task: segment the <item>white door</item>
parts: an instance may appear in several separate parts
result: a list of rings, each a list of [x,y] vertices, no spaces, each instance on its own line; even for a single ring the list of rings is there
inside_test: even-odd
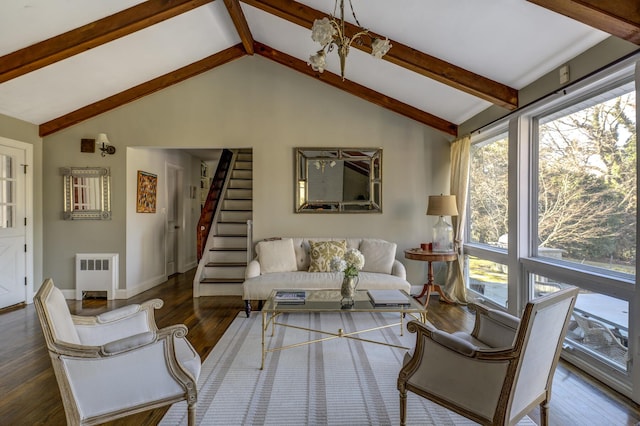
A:
[[[166,275],[170,276],[177,272],[178,252],[178,239],[180,228],[181,217],[180,213],[179,178],[179,169],[168,165],[167,170],[166,188],[167,194],[167,226],[166,257]]]
[[[26,224],[26,172],[25,151],[14,147],[3,145],[0,139],[0,308],[26,302],[27,284],[26,260],[27,256]]]

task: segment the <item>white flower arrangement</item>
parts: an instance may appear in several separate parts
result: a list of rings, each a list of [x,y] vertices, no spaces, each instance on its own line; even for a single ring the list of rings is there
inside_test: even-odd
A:
[[[343,272],[345,277],[357,277],[359,271],[363,268],[365,261],[363,254],[358,250],[353,248],[346,251],[343,258],[336,256],[333,257],[330,262],[330,267],[332,271],[339,272]]]

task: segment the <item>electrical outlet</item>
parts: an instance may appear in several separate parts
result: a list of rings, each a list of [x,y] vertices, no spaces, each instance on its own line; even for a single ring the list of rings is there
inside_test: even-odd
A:
[[[566,64],[562,66],[561,65],[559,72],[560,80],[560,84],[564,84],[568,83],[570,79],[569,67],[570,66]]]

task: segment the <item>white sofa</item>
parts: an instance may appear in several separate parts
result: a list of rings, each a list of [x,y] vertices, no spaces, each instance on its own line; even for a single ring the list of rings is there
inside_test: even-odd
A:
[[[247,317],[251,311],[251,301],[265,301],[274,289],[340,289],[343,273],[326,270],[309,272],[311,265],[317,269],[317,249],[311,254],[311,241],[316,247],[318,242],[333,241],[340,243],[346,241],[346,249],[354,248],[360,250],[365,258],[365,264],[359,275],[358,289],[399,289],[410,293],[411,285],[406,279],[406,270],[403,264],[395,258],[397,245],[380,239],[364,238],[293,237],[264,240],[256,244],[256,257],[247,265],[243,287],[243,295]]]

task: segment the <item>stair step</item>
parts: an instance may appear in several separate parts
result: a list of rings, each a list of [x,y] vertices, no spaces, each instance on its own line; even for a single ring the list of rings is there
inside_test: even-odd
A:
[[[236,161],[251,162],[252,162],[252,153],[245,153],[239,152],[236,158]]]
[[[234,179],[248,179],[248,180],[252,179],[252,171],[250,170],[233,170],[231,174],[231,178]]]
[[[241,284],[245,281],[244,278],[205,278],[200,280],[201,285],[202,284],[221,284],[234,283]]]
[[[219,220],[223,222],[232,222],[237,223],[242,222],[246,224],[247,221],[252,219],[252,211],[245,211],[225,210],[221,210]]]
[[[233,189],[247,189],[251,190],[252,188],[252,180],[244,179],[231,179],[229,183],[229,184],[228,188]]]
[[[248,229],[246,223],[242,222],[231,223],[225,222],[218,222],[216,226],[215,234],[222,236],[247,236]]]
[[[213,247],[209,249],[211,250],[209,251],[231,251],[229,252],[236,251],[246,251],[246,248],[242,247]]]
[[[245,267],[247,266],[247,262],[209,262],[204,266],[209,267]]]
[[[213,242],[212,247],[215,248],[229,249],[230,248],[241,248],[246,250],[247,239],[246,236],[217,236],[217,235],[213,237]]]
[[[251,170],[252,168],[252,162],[248,161],[238,161],[237,159],[234,166],[234,170]]]
[[[225,199],[234,200],[252,200],[252,189],[240,188],[227,188],[225,196]]]
[[[210,266],[207,264],[204,269],[203,278],[231,279],[235,279],[244,278],[246,270],[246,265],[234,266],[227,265],[221,266]]]
[[[224,199],[222,206],[222,210],[233,210],[252,211],[252,199],[246,200],[242,200]]]
[[[242,249],[234,249],[232,250],[210,250],[206,255],[206,260],[211,263],[242,263],[246,265],[247,261],[247,254],[246,250]]]

